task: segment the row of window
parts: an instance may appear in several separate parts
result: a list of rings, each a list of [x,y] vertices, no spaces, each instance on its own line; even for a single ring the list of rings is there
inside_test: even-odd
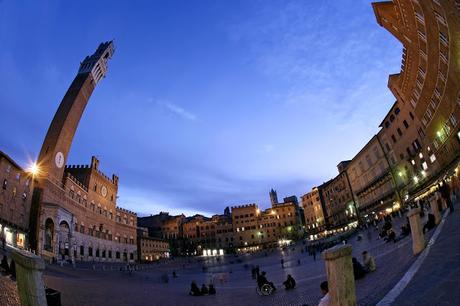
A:
[[[112,257],[112,250],[107,250],[109,251],[96,249],[94,253],[95,258],[106,258],[111,259]],[[93,250],[92,246],[87,248],[87,253],[85,253],[85,247],[81,245],[80,248],[80,256],[84,256],[86,255],[92,257],[93,255]],[[115,259],[120,259],[122,254],[121,252],[117,251],[115,253]],[[134,259],[134,255],[133,253],[129,253],[129,259],[132,260]],[[125,261],[128,257],[128,253],[124,252],[126,253],[122,253]]]
[[[116,222],[122,223],[134,226],[134,219],[130,220],[129,221],[127,217],[122,218],[121,216],[117,215],[114,217],[112,212],[108,211],[99,206],[98,205],[97,209],[95,203],[91,202],[89,208],[94,212],[96,212],[106,217],[111,220],[115,219]],[[71,199],[88,208],[88,204],[87,200],[80,195],[81,194],[76,193],[72,190],[69,190],[69,196]]]
[[[2,183],[2,190],[6,191],[8,188],[8,180],[6,179],[4,179]],[[15,186],[13,186],[12,191],[12,197],[13,201],[14,199],[17,195],[17,187]],[[23,192],[21,196],[22,200],[25,201],[27,199],[28,195],[28,193],[27,192]]]
[[[91,227],[87,228],[87,231],[85,231],[85,227],[86,226],[82,225],[75,224],[75,231],[94,237],[101,239],[112,241],[113,240],[113,236],[108,231],[108,230],[104,231],[100,228],[99,230],[96,230],[95,227]],[[116,236],[114,239],[120,243],[130,244],[134,244],[135,242],[133,238],[121,237]]]
[[[254,215],[254,213],[249,213],[251,214],[239,215],[235,215],[234,217],[235,219],[244,218],[253,217]]]
[[[168,244],[164,243],[147,242],[144,242],[144,240],[141,244],[142,247],[150,247],[166,249],[168,248]]]

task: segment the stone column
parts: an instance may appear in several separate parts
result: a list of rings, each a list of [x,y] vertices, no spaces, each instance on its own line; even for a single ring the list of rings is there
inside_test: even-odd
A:
[[[435,196],[437,200],[437,202],[441,210],[443,210],[447,208],[447,206],[445,202],[445,201],[441,195],[441,194],[438,190],[435,195]]]
[[[46,306],[47,304],[44,283],[42,278],[42,274],[45,267],[44,260],[40,257],[29,252],[21,250],[16,250],[11,254],[16,265],[16,273],[17,285],[21,303],[22,306]]]
[[[329,291],[332,306],[355,306],[356,304],[355,283],[353,270],[351,253],[353,248],[349,245],[337,245],[329,249],[325,250],[322,254],[323,259],[325,260]]]
[[[448,208],[447,205],[447,203],[445,199],[441,197],[441,200],[440,198],[442,205],[442,209],[444,210]]]
[[[436,198],[432,197],[429,201],[430,202],[431,212],[434,215],[435,219],[435,223],[436,225],[440,223],[441,221],[441,216],[440,212],[438,208],[438,204]]]
[[[425,248],[426,244],[426,241],[423,232],[423,228],[421,224],[420,215],[421,210],[418,208],[409,211],[407,215],[409,219],[411,231],[412,239],[412,244],[413,254],[416,255],[421,252]]]
[[[12,230],[12,244],[16,249],[17,247],[17,232],[18,234],[17,230]]]

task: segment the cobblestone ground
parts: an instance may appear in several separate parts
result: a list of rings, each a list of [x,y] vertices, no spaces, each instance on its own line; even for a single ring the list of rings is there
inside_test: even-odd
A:
[[[16,282],[10,279],[10,277],[5,275],[2,273],[0,273],[0,305],[3,306],[16,306],[20,305],[20,303],[17,289]],[[5,251],[1,250],[0,251],[0,255],[2,258],[4,254],[5,255],[9,256],[9,253]]]
[[[16,306],[20,305],[17,289],[16,284],[16,282],[12,281],[9,277],[1,275],[0,278],[0,305],[5,306]]]
[[[45,282],[47,286],[61,291],[63,306],[79,305],[217,305],[317,305],[320,296],[319,283],[326,279],[324,262],[319,258],[315,261],[305,253],[301,253],[299,245],[295,250],[270,253],[267,257],[245,258],[243,263],[222,263],[209,268],[207,273],[202,273],[201,264],[188,264],[184,270],[181,264],[155,265],[148,271],[138,271],[130,275],[125,272],[105,271],[75,270],[53,266],[47,268]],[[361,251],[368,250],[376,257],[377,271],[356,282],[358,305],[375,305],[401,278],[416,258],[412,254],[410,238],[405,238],[395,243],[386,243],[377,239],[377,232],[372,229],[363,233],[364,240],[357,242],[355,237],[349,241],[353,247],[353,255],[361,261]],[[267,297],[257,295],[255,281],[251,278],[250,269],[245,268],[245,265],[258,264],[279,289],[274,295]],[[219,279],[219,276],[226,276],[226,282],[215,281],[217,296],[189,297],[188,292],[191,281],[195,281],[199,284],[208,283],[211,278]],[[287,274],[291,274],[297,281],[297,288],[287,292],[280,287]],[[169,283],[165,284],[160,281],[160,276],[164,273],[170,274]],[[284,258],[286,267],[282,269],[280,265],[280,258]],[[173,279],[171,275],[174,269],[180,277]],[[396,224],[404,220],[399,218]],[[296,262],[301,259],[301,266]]]

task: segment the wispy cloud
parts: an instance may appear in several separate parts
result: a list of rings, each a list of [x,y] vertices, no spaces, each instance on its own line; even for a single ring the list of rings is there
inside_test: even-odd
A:
[[[177,105],[167,102],[168,103],[164,103],[164,105],[166,108],[180,117],[189,120],[196,120],[197,118],[198,117],[194,114]]]
[[[249,45],[249,56],[253,56],[252,60],[262,73],[270,77],[275,77],[287,84],[288,89],[283,88],[281,92],[270,92],[271,97],[277,97],[278,101],[290,104],[303,104],[325,114],[332,114],[338,124],[347,124],[357,116],[367,118],[370,99],[382,108],[393,102],[386,87],[386,79],[389,72],[385,67],[394,65],[395,69],[399,67],[400,51],[393,44],[379,45],[380,34],[384,33],[375,23],[374,18],[362,18],[363,14],[373,14],[370,6],[359,6],[360,11],[356,11],[357,7],[349,6],[350,0],[339,4],[334,1],[322,1],[316,5],[309,1],[290,1],[281,3],[273,2],[256,8],[255,16],[245,22],[229,25],[229,35],[236,43]],[[336,21],[344,19],[348,22],[339,23]],[[365,120],[370,124],[377,124],[370,120]]]
[[[193,121],[197,120],[197,115],[187,110],[180,106],[168,101],[160,100],[154,100],[153,98],[149,98],[148,101],[150,102],[154,102],[169,112],[183,119]]]

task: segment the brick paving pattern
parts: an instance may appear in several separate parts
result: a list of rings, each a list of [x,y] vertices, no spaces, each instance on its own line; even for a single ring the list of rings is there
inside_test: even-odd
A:
[[[454,213],[450,214],[446,219],[442,231],[439,236],[422,265],[409,284],[395,301],[392,305],[434,305],[460,305],[460,210],[459,200],[457,201]]]
[[[105,271],[75,270],[53,266],[49,267],[44,280],[47,285],[62,292],[62,300],[64,306],[79,305],[218,305],[316,305],[321,296],[319,288],[320,281],[326,280],[324,262],[318,257],[316,261],[305,253],[300,253],[300,246],[297,246],[295,251],[276,252],[253,258],[242,257],[245,262],[231,264],[228,261],[209,268],[207,273],[202,273],[201,264],[190,264],[183,270],[180,264],[172,266],[153,265],[150,271],[138,271],[130,275],[125,272]],[[358,305],[375,305],[400,279],[416,258],[412,257],[411,238],[405,238],[395,243],[386,243],[377,239],[377,232],[371,228],[369,241],[367,232],[363,232],[363,241],[356,241],[356,236],[349,241],[353,246],[353,255],[361,261],[361,251],[368,250],[376,257],[377,271],[356,282]],[[265,298],[256,294],[256,282],[251,278],[250,268],[244,268],[244,265],[259,264],[262,270],[267,272],[268,279],[276,284],[279,290],[273,295]],[[187,295],[191,281],[196,281],[199,286],[203,283],[208,283],[210,278],[222,272],[229,278],[223,284],[216,282],[217,296],[191,297]],[[285,291],[281,286],[287,274],[292,274],[297,281],[297,288],[291,291]],[[163,273],[169,273],[169,284],[161,283],[160,278]],[[286,266],[283,270],[279,264],[283,254]],[[175,268],[179,277],[175,279],[170,276]],[[404,218],[395,221],[397,229]],[[297,259],[301,259],[301,266],[297,265]]]
[[[324,263],[319,257],[314,261],[312,257],[300,252],[300,245],[295,249],[282,252],[275,251],[265,256],[230,258],[223,262],[208,263],[208,271],[204,274],[201,269],[202,263],[187,264],[184,270],[181,262],[148,266],[149,270],[135,272],[131,274],[119,271],[120,266],[107,266],[104,272],[99,264],[94,272],[91,264],[82,265],[76,271],[68,267],[48,266],[45,275],[45,285],[60,291],[63,306],[82,305],[218,305],[317,305],[320,298],[319,283],[326,279]],[[460,269],[459,264],[460,246],[459,211],[448,217],[442,232],[423,265],[412,281],[393,305],[459,305],[454,301],[460,301]],[[358,305],[375,305],[402,277],[416,259],[412,254],[410,236],[395,243],[387,243],[377,239],[377,232],[372,229],[362,233],[363,241],[357,241],[355,237],[349,240],[353,247],[353,255],[361,260],[361,251],[367,250],[376,257],[377,271],[356,282]],[[256,282],[250,277],[250,267],[253,263],[260,265],[262,271],[266,271],[269,279],[277,285],[278,290],[273,296],[263,297],[256,294]],[[226,275],[227,279],[224,283],[216,282],[217,296],[192,297],[188,296],[190,281],[196,281],[199,286],[203,283],[207,283],[215,275]],[[6,276],[0,276],[0,305],[10,306],[19,305],[16,283]],[[291,291],[285,291],[281,285],[287,274],[292,274],[297,281],[297,288]],[[163,273],[169,273],[169,283],[161,283],[160,278]],[[284,258],[286,267],[282,269],[280,265],[280,258]],[[179,277],[175,279],[170,276],[175,269]],[[404,219],[400,219],[395,222],[397,228]],[[433,230],[427,234],[428,240],[435,230]],[[299,258],[302,265],[296,264]],[[240,258],[244,262],[235,262]]]

